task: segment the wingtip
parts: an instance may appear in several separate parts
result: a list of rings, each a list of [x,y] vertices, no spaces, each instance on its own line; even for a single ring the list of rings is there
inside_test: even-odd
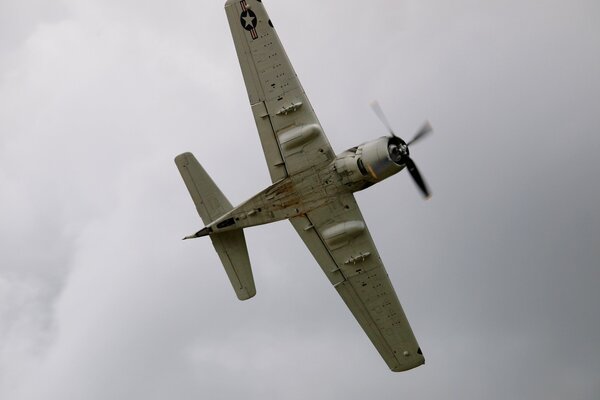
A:
[[[237,297],[240,301],[244,301],[248,300],[252,298],[256,295],[256,289],[254,288],[245,288],[239,291],[236,291],[236,295]]]
[[[178,155],[174,158],[175,163],[179,163],[182,161],[187,161],[188,156],[189,157],[193,157],[193,154],[190,152],[185,152]]]
[[[393,366],[390,366],[390,370],[393,372],[403,372],[408,371],[423,365],[425,364],[425,359],[421,354],[414,362],[406,364],[397,364]]]

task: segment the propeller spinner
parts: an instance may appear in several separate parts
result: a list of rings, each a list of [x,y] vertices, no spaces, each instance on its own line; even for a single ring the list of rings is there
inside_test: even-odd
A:
[[[409,150],[409,146],[420,140],[432,132],[432,127],[427,121],[419,130],[411,140],[407,143],[395,134],[384,113],[381,107],[377,101],[371,103],[372,109],[387,129],[392,137],[389,143],[388,148],[391,157],[394,162],[405,165],[415,183],[419,188],[425,197],[429,198],[431,194],[415,163],[410,156]]]

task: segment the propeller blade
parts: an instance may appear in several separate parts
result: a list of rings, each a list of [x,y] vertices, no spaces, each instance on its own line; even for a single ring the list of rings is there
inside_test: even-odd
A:
[[[397,137],[393,131],[381,107],[377,101],[373,101],[372,103],[371,101],[371,108],[372,108],[374,112],[390,133],[393,137]]]
[[[426,198],[429,198],[431,195],[424,180],[418,170],[415,163],[410,157],[405,157],[405,164],[411,176]]]
[[[429,122],[427,121],[426,121],[419,131],[415,135],[412,140],[411,140],[407,143],[409,146],[414,143],[420,140],[427,135],[432,132],[432,128]]]

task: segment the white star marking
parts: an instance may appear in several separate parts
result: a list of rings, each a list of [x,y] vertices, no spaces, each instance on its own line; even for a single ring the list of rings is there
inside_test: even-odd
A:
[[[253,27],[253,23],[254,17],[250,15],[248,15],[242,18],[245,20],[245,28],[249,27]]]

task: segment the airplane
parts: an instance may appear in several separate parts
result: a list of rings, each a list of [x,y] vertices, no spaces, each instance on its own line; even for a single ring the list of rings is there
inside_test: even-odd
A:
[[[175,162],[205,227],[184,239],[209,236],[238,298],[244,301],[254,296],[256,291],[243,229],[254,226],[288,219],[392,372],[405,371],[424,364],[424,357],[394,290],[353,194],[385,179],[406,168],[424,195],[428,197],[430,192],[409,153],[409,146],[426,136],[432,129],[427,122],[410,141],[406,142],[395,134],[377,102],[372,107],[390,134],[359,145],[336,155],[331,146],[298,79],[261,0],[226,0],[225,9],[254,118],[272,182],[270,186],[236,207],[231,204],[192,154],[188,152],[176,156]]]

